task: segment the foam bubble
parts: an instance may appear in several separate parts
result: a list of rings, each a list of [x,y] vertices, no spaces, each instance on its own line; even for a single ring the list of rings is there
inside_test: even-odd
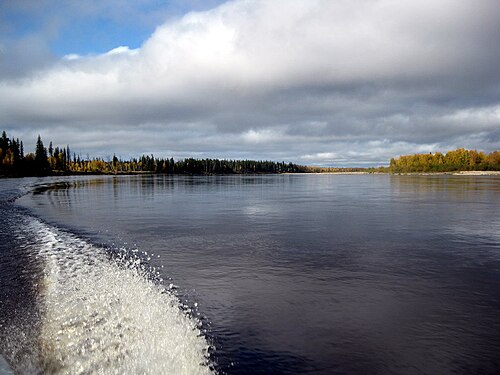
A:
[[[110,258],[106,251],[72,235],[51,227],[37,220],[32,220],[29,230],[36,232],[40,241],[38,255],[45,266],[44,275],[39,284],[39,300],[41,311],[39,342],[42,372],[61,374],[93,373],[108,374],[138,373],[151,374],[207,374],[213,372],[208,365],[208,344],[199,327],[199,322],[184,313],[176,296],[150,279],[136,258],[128,261]]]

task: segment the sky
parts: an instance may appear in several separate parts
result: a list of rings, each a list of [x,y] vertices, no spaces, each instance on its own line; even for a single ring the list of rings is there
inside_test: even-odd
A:
[[[496,0],[239,0],[170,0],[0,0],[0,128],[11,137],[23,139],[27,151],[33,150],[38,133],[44,142],[65,146],[84,156],[129,158],[151,153],[159,157],[207,157],[285,161],[308,165],[346,167],[387,165],[391,157],[406,154],[446,151],[462,147],[490,152],[500,148],[500,3]]]

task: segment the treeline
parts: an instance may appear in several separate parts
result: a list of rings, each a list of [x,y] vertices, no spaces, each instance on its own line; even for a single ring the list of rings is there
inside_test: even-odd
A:
[[[172,158],[157,158],[152,155],[144,155],[137,159],[123,160],[115,156],[110,160],[105,160],[101,158],[84,158],[71,152],[70,147],[53,147],[52,142],[46,148],[39,135],[36,142],[35,153],[25,153],[23,142],[18,139],[10,139],[4,130],[0,139],[0,175],[7,176],[38,176],[72,174],[118,174],[141,173],[176,174],[194,174],[198,175],[227,174],[289,173],[373,172],[407,173],[467,171],[471,170],[484,171],[500,171],[500,151],[495,151],[488,154],[474,150],[458,149],[443,154],[439,152],[426,154],[418,154],[402,156],[391,159],[389,167],[369,168],[337,168],[302,166],[291,163],[267,161],[204,159],[189,158],[177,161]]]
[[[303,167],[303,172],[308,173],[388,173],[388,167],[367,168],[359,167],[328,167],[308,166]]]
[[[488,154],[474,150],[468,150],[461,148],[456,150],[450,151],[445,154],[439,152],[426,154],[418,154],[402,156],[391,159],[389,170],[392,173],[432,172],[472,171],[470,170],[483,171],[500,171],[500,151],[495,151]]]
[[[290,163],[266,161],[239,160],[199,159],[188,158],[177,162],[172,158],[157,158],[152,155],[144,155],[137,159],[123,160],[115,156],[111,160],[107,161],[101,158],[84,158],[71,152],[69,146],[54,148],[51,141],[47,149],[44,145],[39,135],[36,144],[35,153],[24,153],[24,143],[18,139],[9,139],[4,131],[0,140],[0,175],[9,176],[41,176],[63,174],[100,174],[154,173],[171,174],[231,174],[290,173],[305,172],[305,167]]]

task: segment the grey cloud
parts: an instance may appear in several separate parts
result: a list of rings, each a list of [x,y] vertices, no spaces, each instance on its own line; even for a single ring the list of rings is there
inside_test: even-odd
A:
[[[480,148],[489,151],[499,148],[500,106],[500,12],[496,1],[429,1],[401,2],[360,0],[345,2],[295,1],[236,1],[205,12],[193,12],[180,19],[167,21],[138,50],[118,49],[113,53],[56,62],[51,69],[21,82],[4,79],[0,84],[0,125],[9,130],[36,133],[43,128],[45,137],[97,153],[103,145],[114,152],[131,156],[144,152],[161,154],[267,158],[326,165],[352,164],[371,165],[386,163],[390,157],[401,153],[426,152],[458,147]]]
[[[16,43],[8,42],[4,42],[0,44],[0,80],[13,80],[22,78],[27,76],[31,76],[41,70],[49,68],[56,60],[44,39],[36,36],[28,36],[17,40]]]

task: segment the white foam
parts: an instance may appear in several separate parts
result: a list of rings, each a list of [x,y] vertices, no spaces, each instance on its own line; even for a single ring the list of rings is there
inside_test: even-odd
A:
[[[209,346],[206,339],[201,333],[196,320],[187,316],[181,309],[179,300],[167,290],[149,279],[136,260],[128,261],[113,260],[100,248],[69,234],[51,227],[34,219],[29,229],[36,232],[40,241],[39,256],[45,264],[44,278],[39,285],[39,291],[42,316],[39,341],[43,372],[61,374],[95,373],[108,374],[140,373],[145,374],[206,374],[212,372],[207,365],[207,354]]]

